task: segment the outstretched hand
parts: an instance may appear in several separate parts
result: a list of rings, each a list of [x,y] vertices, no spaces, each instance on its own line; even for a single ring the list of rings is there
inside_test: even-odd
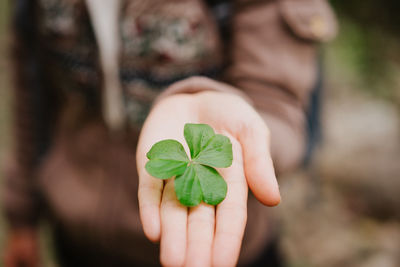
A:
[[[269,206],[277,205],[280,200],[280,195],[269,150],[269,131],[263,120],[251,106],[241,98],[235,95],[218,92],[206,91],[194,94],[180,94],[167,97],[155,105],[148,117],[144,125],[139,139],[137,151],[137,164],[139,175],[139,206],[141,219],[146,237],[155,242],[160,241],[160,259],[162,264],[166,266],[234,266],[237,261],[239,254],[247,217],[247,194],[249,186],[256,198],[262,203]],[[207,123],[217,132],[229,137],[233,146],[233,163],[231,167],[218,170],[227,182],[228,190],[226,199],[215,207],[202,203],[195,207],[188,208],[180,204],[175,194],[173,178],[165,182],[154,178],[148,174],[144,167],[147,161],[146,154],[154,143],[164,139],[175,139],[184,144],[183,129],[185,123]]]

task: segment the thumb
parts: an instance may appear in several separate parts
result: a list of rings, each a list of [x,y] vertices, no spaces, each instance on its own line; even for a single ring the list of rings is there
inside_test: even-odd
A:
[[[257,123],[251,124],[242,131],[239,136],[239,141],[243,148],[244,168],[247,181],[248,184],[255,197],[263,204],[269,206],[274,206],[279,204],[281,198],[272,160],[270,152],[270,135],[269,130],[263,121],[257,121]]]

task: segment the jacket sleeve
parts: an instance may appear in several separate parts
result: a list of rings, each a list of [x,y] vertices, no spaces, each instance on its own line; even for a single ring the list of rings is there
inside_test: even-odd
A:
[[[318,63],[318,43],[332,39],[336,33],[337,27],[334,15],[326,0],[239,0],[235,1],[231,27],[231,39],[228,44],[229,66],[224,75],[224,81],[231,86],[229,90],[217,83],[213,86],[209,86],[208,90],[227,91],[234,92],[234,88],[252,102],[254,106],[265,120],[271,132],[272,155],[277,172],[280,173],[298,166],[304,155],[306,136],[306,114],[311,93],[317,81]],[[191,82],[182,83],[178,86],[173,86],[161,96],[181,92],[194,92],[204,90],[206,86],[197,86],[206,82],[191,78]]]
[[[227,82],[244,91],[253,101],[255,106],[266,121],[271,131],[272,145],[272,155],[277,171],[280,172],[291,169],[300,163],[304,155],[306,135],[306,114],[311,93],[317,82],[318,64],[318,43],[332,38],[336,32],[336,21],[328,3],[324,0],[271,0],[257,1],[241,0],[236,3],[235,12],[233,19],[232,63],[226,74]]]
[[[34,1],[19,0],[14,2],[12,18],[12,37],[11,50],[12,68],[11,72],[13,79],[12,93],[13,103],[12,111],[13,117],[13,124],[12,133],[13,141],[10,152],[4,163],[4,176],[2,198],[3,211],[11,227],[33,226],[37,223],[40,213],[40,198],[36,188],[36,172],[40,162],[40,158],[43,154],[48,138],[50,117],[55,113],[49,107],[50,95],[43,85],[42,78],[40,74],[39,51],[36,38]]]

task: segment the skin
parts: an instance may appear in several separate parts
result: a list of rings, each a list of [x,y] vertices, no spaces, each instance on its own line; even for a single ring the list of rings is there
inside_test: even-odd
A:
[[[207,91],[189,95],[182,94],[170,96],[157,103],[152,110],[145,123],[140,136],[137,151],[137,163],[139,175],[139,190],[138,195],[141,220],[145,234],[152,242],[160,242],[160,261],[165,266],[233,266],[237,263],[247,218],[247,196],[249,187],[257,199],[265,205],[272,206],[277,205],[280,201],[280,195],[270,154],[270,136],[268,128],[256,111],[246,102],[236,95]],[[188,208],[180,204],[174,192],[173,179],[163,181],[152,177],[147,173],[144,167],[147,161],[146,154],[154,143],[161,140],[170,138],[175,139],[184,144],[183,127],[186,122],[209,124],[217,133],[221,133],[229,137],[233,145],[233,154],[234,160],[232,166],[228,168],[218,169],[228,184],[228,191],[226,199],[216,207],[208,205],[203,203],[193,208]]]
[[[167,97],[154,106],[143,127],[137,149],[137,164],[139,175],[139,189],[138,194],[141,219],[145,235],[153,242],[160,242],[160,261],[165,266],[235,266],[238,259],[247,218],[247,196],[249,187],[257,199],[265,205],[274,206],[280,202],[280,195],[270,154],[270,135],[268,127],[254,109],[240,97],[230,94],[207,91],[190,95],[180,94]],[[230,168],[217,169],[227,182],[228,188],[226,199],[216,207],[204,203],[192,208],[183,207],[176,198],[172,178],[165,182],[150,176],[143,167],[147,161],[146,154],[154,143],[161,140],[171,138],[186,144],[183,135],[183,127],[186,122],[209,124],[216,132],[228,136],[232,142],[234,162]],[[11,228],[9,233],[4,254],[5,267],[17,267],[22,263],[28,267],[39,267],[38,239],[35,228]],[[185,147],[188,154],[189,150]]]

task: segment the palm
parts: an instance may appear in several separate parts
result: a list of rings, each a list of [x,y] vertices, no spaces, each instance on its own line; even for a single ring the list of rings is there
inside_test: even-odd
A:
[[[247,217],[247,195],[248,189],[245,176],[253,177],[253,181],[247,181],[255,194],[261,201],[267,204],[274,204],[279,197],[272,165],[269,159],[267,129],[261,120],[252,108],[238,97],[221,93],[207,92],[193,95],[174,95],[157,104],[149,116],[142,130],[137,152],[137,162],[139,174],[139,201],[141,217],[145,233],[153,241],[161,240],[161,262],[165,265],[178,266],[183,264],[205,266],[213,265],[220,266],[224,265],[231,266],[235,265],[239,252]],[[162,180],[154,179],[143,169],[147,160],[145,154],[155,142],[165,139],[175,139],[184,144],[183,130],[184,124],[189,123],[207,123],[218,132],[228,136],[233,144],[233,163],[231,167],[218,170],[227,182],[228,188],[226,199],[216,207],[203,203],[191,209],[181,205],[175,195],[173,179],[169,179],[165,184]],[[260,162],[253,160],[255,156],[266,157]],[[260,188],[254,190],[253,186],[260,187],[265,191],[257,194]],[[262,176],[270,176],[258,178],[262,166]],[[261,144],[251,145],[257,139]],[[243,159],[242,146],[245,154]]]

